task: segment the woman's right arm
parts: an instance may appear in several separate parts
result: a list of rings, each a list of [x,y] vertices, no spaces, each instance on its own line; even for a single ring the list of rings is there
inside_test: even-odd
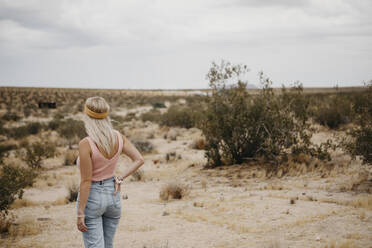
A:
[[[133,164],[129,166],[129,170],[123,175],[122,180],[123,180],[134,172],[140,167],[144,164],[144,159],[143,157],[133,144],[131,143],[129,139],[128,139],[123,135],[122,134],[123,141],[124,143],[122,152],[125,154],[132,160]]]
[[[89,144],[89,140],[84,139],[83,140],[79,142],[79,146],[80,168],[80,173],[81,177],[80,184],[80,193],[78,211],[78,216],[84,216],[84,212],[89,195],[91,185],[92,173],[92,169],[91,152]]]

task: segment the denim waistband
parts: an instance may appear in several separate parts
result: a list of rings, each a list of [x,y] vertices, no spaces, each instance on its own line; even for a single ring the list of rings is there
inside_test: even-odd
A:
[[[115,182],[115,181],[114,177],[112,177],[99,181],[93,181],[90,183],[95,184],[103,185],[106,184],[110,184],[114,182]]]

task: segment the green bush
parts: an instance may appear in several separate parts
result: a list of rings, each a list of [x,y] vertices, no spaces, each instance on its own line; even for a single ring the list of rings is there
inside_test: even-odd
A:
[[[33,135],[38,133],[41,131],[42,127],[42,125],[38,122],[32,122],[22,126],[8,129],[8,136],[18,139],[25,137],[29,135]]]
[[[24,192],[23,189],[27,186],[32,185],[35,177],[36,177],[36,172],[31,169],[27,169],[15,167],[10,165],[2,165],[0,175],[0,212],[8,213],[8,210],[10,206],[14,201],[17,197],[21,199]]]
[[[48,142],[36,142],[30,145],[26,143],[27,144],[24,144],[26,152],[25,153],[22,157],[22,158],[27,164],[30,168],[41,168],[41,163],[44,159],[55,156],[56,152],[56,148],[55,145]]]
[[[315,121],[324,126],[326,126],[332,129],[336,129],[343,125],[350,123],[353,118],[352,101],[346,96],[341,94],[340,92],[335,95],[328,96],[327,100],[320,106],[314,111],[314,115]]]
[[[21,117],[15,113],[13,112],[9,112],[9,110],[4,116],[3,114],[2,119],[6,121],[17,121],[21,119]]]
[[[140,117],[142,121],[150,121],[156,123],[160,123],[161,121],[162,115],[160,111],[156,109],[152,109],[154,110],[151,110],[142,114]]]
[[[372,99],[372,81],[370,81],[365,92],[356,95],[354,102],[353,109],[356,116],[355,121],[356,126],[351,128],[347,133],[349,135],[342,139],[341,144],[354,158],[360,155],[364,163],[372,163]]]
[[[0,145],[0,165],[2,162],[2,160],[4,156],[6,156],[9,151],[17,148],[17,146],[15,145]]]
[[[65,120],[60,122],[58,126],[57,131],[61,136],[66,138],[68,140],[70,150],[72,147],[73,139],[77,137],[77,138],[81,139],[87,136],[85,129],[84,122],[79,120],[75,120],[71,118]]]
[[[209,78],[212,94],[207,100],[207,107],[203,114],[200,126],[206,139],[206,155],[209,166],[216,166],[224,164],[230,164],[241,163],[246,160],[255,159],[262,157],[271,162],[278,164],[282,158],[284,161],[289,153],[296,154],[305,153],[320,157],[329,157],[327,150],[329,143],[318,146],[310,143],[311,134],[310,126],[307,122],[307,115],[295,109],[307,112],[307,105],[301,106],[294,106],[300,102],[307,104],[302,98],[302,87],[298,87],[284,94],[276,95],[271,87],[272,82],[261,73],[260,78],[263,87],[258,96],[250,96],[246,89],[247,83],[239,79],[249,71],[245,65],[233,65],[222,61],[221,65],[213,64],[207,76]],[[238,82],[234,85],[227,88],[226,83],[234,80]]]
[[[197,122],[199,108],[194,108],[187,106],[183,106],[173,105],[169,107],[168,111],[161,115],[161,118],[160,123],[163,125],[170,126],[174,126],[188,128],[195,127]]]
[[[154,109],[159,108],[166,108],[165,104],[162,102],[152,102],[151,105],[152,105]]]

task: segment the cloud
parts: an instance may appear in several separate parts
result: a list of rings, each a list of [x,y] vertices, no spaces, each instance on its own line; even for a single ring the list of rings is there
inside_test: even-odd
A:
[[[370,44],[372,40],[372,2],[368,0],[193,0],[184,1],[162,0],[0,0],[0,65],[6,65],[0,78],[0,82],[7,80],[27,81],[28,77],[34,81],[80,81],[87,79],[98,84],[106,79],[119,82],[124,75],[132,81],[140,80],[143,86],[157,83],[170,87],[177,78],[177,84],[189,86],[191,82],[204,78],[204,74],[211,61],[221,58],[247,62],[249,67],[273,71],[278,81],[287,81],[296,75],[295,79],[309,81],[337,79],[358,81],[362,78],[368,80],[370,59],[372,55]],[[350,66],[349,61],[357,61],[358,71],[350,72],[345,69]],[[331,63],[339,65],[331,72],[323,71],[323,67]],[[315,66],[311,73],[298,66]],[[302,63],[292,60],[287,57],[302,58]],[[39,67],[49,68],[49,72],[39,71]],[[150,75],[142,75],[144,66]],[[23,71],[20,75],[15,75],[15,71]],[[275,68],[281,64],[281,70]],[[64,69],[67,73],[61,73]]]

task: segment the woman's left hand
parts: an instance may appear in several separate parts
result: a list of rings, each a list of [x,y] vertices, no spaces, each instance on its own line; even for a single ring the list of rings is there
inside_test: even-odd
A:
[[[85,217],[83,216],[81,217],[77,217],[77,226],[78,230],[82,232],[86,232],[88,229],[88,228],[85,224]]]
[[[114,194],[115,196],[117,192],[120,192],[120,188],[121,184],[123,181],[123,179],[118,177],[115,177],[115,190]]]

